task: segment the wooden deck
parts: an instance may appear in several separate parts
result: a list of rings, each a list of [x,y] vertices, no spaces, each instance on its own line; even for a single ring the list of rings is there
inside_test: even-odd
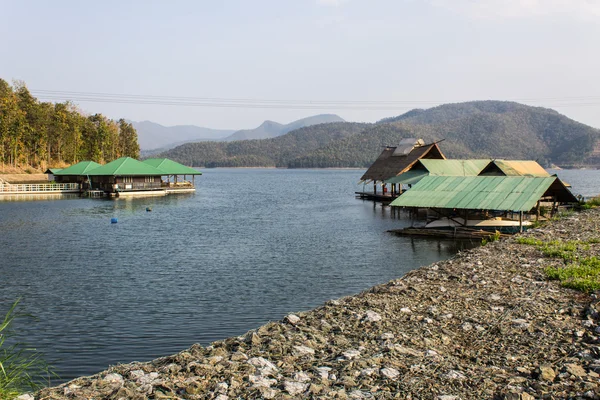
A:
[[[399,196],[397,195],[393,195],[393,197],[390,193],[382,194],[375,194],[372,192],[355,192],[356,197],[361,199],[368,200],[384,202],[390,202],[397,198]]]
[[[400,229],[388,230],[388,232],[403,236],[421,236],[441,238],[462,239],[473,239],[482,240],[496,235],[496,233],[487,231],[463,228],[449,229],[437,229],[423,228],[409,227]],[[500,237],[509,237],[509,234],[500,234]]]

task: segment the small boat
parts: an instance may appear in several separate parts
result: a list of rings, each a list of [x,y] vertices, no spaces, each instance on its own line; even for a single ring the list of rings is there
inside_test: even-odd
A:
[[[520,231],[520,224],[518,220],[504,219],[500,217],[482,220],[467,220],[466,224],[464,219],[459,217],[453,218],[448,218],[444,217],[433,221],[425,225],[425,228],[430,229],[443,229],[466,228],[478,229],[493,232],[498,231],[502,233],[516,233]],[[523,221],[522,223],[523,231],[525,231],[533,225],[531,221]]]

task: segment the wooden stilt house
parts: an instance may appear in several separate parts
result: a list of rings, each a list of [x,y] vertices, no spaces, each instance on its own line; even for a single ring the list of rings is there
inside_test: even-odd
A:
[[[391,184],[391,191],[388,193],[385,181],[391,178],[399,175],[407,171],[416,163],[422,159],[446,159],[437,143],[426,144],[422,139],[409,138],[401,141],[398,146],[390,146],[386,147],[375,161],[368,169],[361,178],[360,183],[367,184],[373,183],[373,191],[356,192],[361,198],[376,199],[394,199],[399,193],[396,184]],[[381,186],[381,190],[378,194],[378,186]]]

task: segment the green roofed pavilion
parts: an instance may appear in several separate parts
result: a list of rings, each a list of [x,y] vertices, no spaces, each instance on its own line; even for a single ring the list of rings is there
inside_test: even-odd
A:
[[[164,175],[164,172],[150,165],[132,158],[130,157],[122,157],[92,170],[86,173],[90,176],[159,176]]]
[[[487,176],[454,177],[441,176],[426,176],[415,185],[391,203],[392,206],[451,209],[516,211],[530,211],[543,196],[551,196],[560,202],[574,202],[578,201],[556,176],[544,177]]]
[[[75,176],[86,175],[88,172],[101,166],[101,165],[93,161],[82,161],[67,168],[54,172],[54,175],[59,176]]]
[[[202,175],[202,172],[196,170],[174,161],[166,158],[153,158],[142,161],[145,163],[162,171],[163,171],[163,175]]]

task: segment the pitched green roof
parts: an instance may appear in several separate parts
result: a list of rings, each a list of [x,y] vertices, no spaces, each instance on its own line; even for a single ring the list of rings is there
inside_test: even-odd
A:
[[[174,161],[166,158],[153,158],[144,160],[143,162],[152,166],[164,172],[163,175],[202,175],[202,172],[196,170]]]
[[[88,172],[101,166],[101,165],[93,161],[82,161],[67,168],[60,170],[53,175],[63,176],[68,175],[86,175]]]
[[[87,173],[87,175],[92,176],[157,176],[164,175],[164,172],[150,165],[129,157],[122,157],[92,170]]]
[[[391,203],[392,206],[435,208],[495,210],[528,211],[532,209],[557,178],[555,176],[547,177],[481,176],[467,177],[426,176],[415,185]]]
[[[454,160],[421,159],[420,161],[429,172],[430,175],[439,176],[476,176],[492,161],[488,159]]]
[[[386,180],[385,183],[414,184],[427,175],[436,176],[476,176],[492,161],[483,159],[463,160],[435,159],[421,159],[409,170],[399,175]]]
[[[60,168],[49,168],[43,173],[46,174],[51,174],[55,175],[63,169]]]

